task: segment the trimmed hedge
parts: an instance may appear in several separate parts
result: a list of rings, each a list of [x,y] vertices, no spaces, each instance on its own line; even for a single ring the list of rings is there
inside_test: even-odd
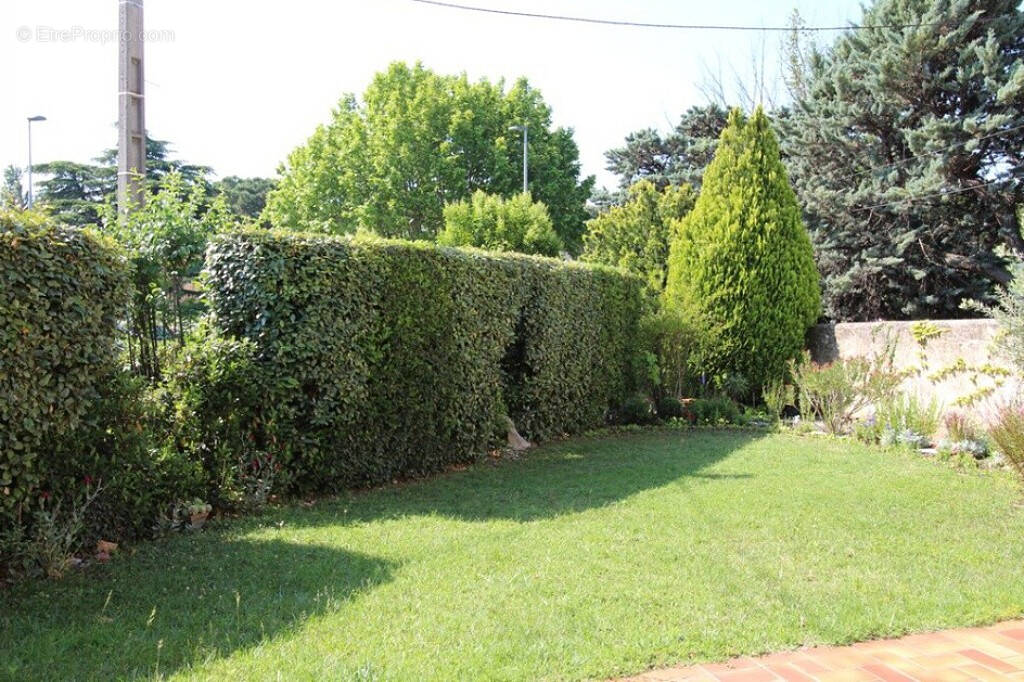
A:
[[[115,327],[129,294],[129,282],[123,256],[111,242],[85,230],[57,226],[40,213],[0,211],[0,520],[15,518],[37,503],[41,484],[57,462],[47,460],[57,456],[57,443],[73,434],[101,402],[101,390],[116,367]]]
[[[493,443],[506,413],[528,437],[538,439],[600,425],[608,411],[631,389],[631,356],[642,305],[640,281],[616,270],[534,257],[438,247],[424,244],[252,230],[216,236],[208,252],[209,300],[222,332],[253,341],[258,362],[276,379],[276,388],[265,399],[263,420],[274,423],[279,453],[298,488],[383,481],[398,475],[422,474],[476,458]]]

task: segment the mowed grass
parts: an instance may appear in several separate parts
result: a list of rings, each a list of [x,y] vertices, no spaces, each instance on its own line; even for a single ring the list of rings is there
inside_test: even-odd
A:
[[[1024,614],[1024,511],[1014,505],[1021,494],[1007,474],[960,473],[911,455],[888,453],[846,442],[744,432],[654,431],[601,439],[581,439],[542,447],[518,461],[488,464],[429,480],[297,506],[140,546],[135,553],[59,582],[26,584],[0,596],[0,674],[13,680],[160,677],[187,679],[361,679],[438,680],[603,678],[683,661],[716,659],[820,643],[842,643],[911,631],[988,622]]]

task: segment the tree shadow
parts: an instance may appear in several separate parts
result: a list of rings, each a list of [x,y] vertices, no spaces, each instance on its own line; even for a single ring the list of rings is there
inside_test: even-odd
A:
[[[287,513],[289,524],[316,525],[358,523],[416,515],[438,515],[470,521],[501,519],[523,522],[547,519],[613,504],[640,492],[670,484],[700,485],[727,478],[748,478],[750,474],[735,471],[701,472],[740,448],[766,435],[762,431],[712,430],[685,431],[666,429],[609,438],[581,438],[545,445],[515,460],[483,463],[463,471],[452,472],[424,481],[417,481],[370,490],[343,493],[333,500],[317,505],[316,513]]]
[[[398,566],[394,562],[339,548],[281,541],[244,539],[244,533],[280,524],[289,529],[349,525],[433,514],[463,521],[541,521],[613,505],[632,496],[665,486],[698,487],[751,476],[741,466],[719,461],[765,434],[751,431],[678,431],[666,429],[605,438],[580,438],[541,446],[518,459],[488,462],[432,478],[363,491],[351,491],[313,503],[275,508],[258,517],[231,521],[209,531],[142,544],[136,553],[61,581],[23,585],[0,597],[0,679],[47,679],[67,675],[55,675],[49,665],[70,666],[77,679],[111,679],[166,675],[254,647],[391,579]]]
[[[56,679],[73,671],[75,679],[117,679],[165,675],[260,644],[318,614],[331,611],[356,594],[391,580],[393,563],[337,548],[277,541],[226,539],[223,532],[213,531],[146,544],[135,554],[58,582],[44,582],[17,587],[6,597],[0,620],[0,679]],[[57,674],[51,665],[69,666]]]

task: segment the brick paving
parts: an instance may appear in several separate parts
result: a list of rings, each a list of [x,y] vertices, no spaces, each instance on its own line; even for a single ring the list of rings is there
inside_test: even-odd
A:
[[[940,682],[1013,680],[1024,682],[1024,619],[985,627],[968,628],[913,635],[897,639],[868,641],[844,647],[818,647],[773,654],[757,658],[743,657],[720,663],[685,666],[651,671],[626,679],[621,682],[858,682],[862,681],[905,682]]]

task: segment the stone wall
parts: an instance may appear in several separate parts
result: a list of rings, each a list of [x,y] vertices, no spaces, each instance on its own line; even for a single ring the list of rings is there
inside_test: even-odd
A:
[[[813,360],[822,363],[855,356],[869,356],[884,351],[887,343],[895,342],[895,366],[897,370],[910,369],[914,374],[904,382],[903,390],[927,400],[934,397],[946,408],[954,408],[958,399],[977,394],[987,388],[993,389],[990,395],[977,401],[972,408],[984,421],[995,406],[1016,396],[1021,388],[1021,381],[1015,377],[997,378],[976,371],[942,372],[961,362],[968,368],[996,367],[1009,368],[1009,363],[998,354],[998,323],[990,319],[966,320],[940,320],[923,323],[901,321],[827,324],[818,325],[809,332],[808,345]],[[929,324],[940,333],[919,344],[913,333],[914,325]]]

